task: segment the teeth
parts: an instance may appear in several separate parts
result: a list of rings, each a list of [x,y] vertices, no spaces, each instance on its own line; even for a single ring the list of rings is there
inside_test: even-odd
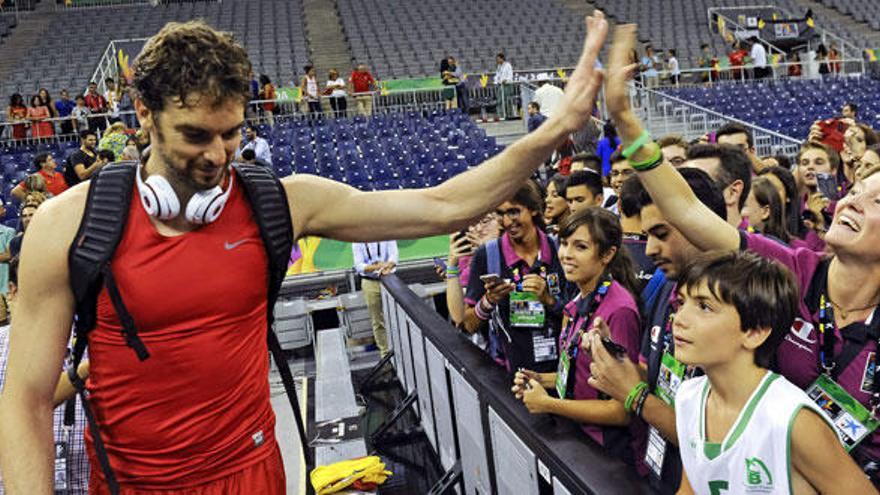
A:
[[[857,231],[859,230],[858,226],[855,221],[846,216],[841,216],[839,220],[841,224],[845,225],[851,228],[852,230]]]

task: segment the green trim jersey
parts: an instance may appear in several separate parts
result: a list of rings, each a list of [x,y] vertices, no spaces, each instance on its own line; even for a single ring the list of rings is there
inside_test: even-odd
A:
[[[706,442],[706,404],[711,386],[706,376],[690,379],[681,384],[675,398],[676,426],[682,463],[694,493],[711,495],[742,494],[791,494],[791,476],[790,437],[796,415],[803,408],[810,408],[823,417],[818,409],[804,392],[779,375],[768,371],[741,411],[737,419],[721,443]]]

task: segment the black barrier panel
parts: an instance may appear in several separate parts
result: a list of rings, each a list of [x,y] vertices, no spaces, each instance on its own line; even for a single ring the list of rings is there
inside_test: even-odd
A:
[[[383,277],[384,287],[409,318],[397,318],[402,322],[408,320],[419,328],[424,337],[444,356],[453,375],[460,375],[479,396],[483,419],[488,418],[490,409],[516,437],[520,443],[538,459],[537,469],[541,478],[552,478],[554,482],[572,493],[623,494],[651,493],[645,481],[638,477],[634,469],[607,454],[604,449],[585,435],[577,424],[569,420],[551,415],[532,416],[510,392],[512,377],[472,344],[437,313],[429,307],[396,276]],[[492,441],[486,430],[485,447],[490,450]],[[494,454],[486,452],[491,460]],[[479,422],[481,418],[468,418]],[[457,417],[459,424],[463,418]]]

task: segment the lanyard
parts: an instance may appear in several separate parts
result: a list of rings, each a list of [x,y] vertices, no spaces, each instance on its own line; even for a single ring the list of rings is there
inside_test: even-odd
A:
[[[588,323],[592,318],[593,313],[598,309],[605,297],[612,282],[611,277],[607,276],[599,285],[597,290],[593,291],[588,297],[583,300],[578,300],[577,305],[576,318],[570,319],[569,323],[563,331],[560,338],[563,343],[563,352],[568,353],[575,338],[579,339],[583,332],[584,322]],[[571,356],[574,358],[578,355],[576,346]]]
[[[374,259],[369,247],[371,243],[365,243],[364,245],[367,253],[369,263],[370,262],[384,261],[384,258],[382,254],[382,243],[377,241],[376,246],[378,259]]]
[[[834,349],[836,336],[835,332],[836,328],[832,306],[828,297],[822,292],[819,301],[819,339],[820,343],[819,356],[819,364],[825,374],[833,378],[833,373],[839,364],[837,360],[840,356],[834,356]],[[876,410],[880,404],[880,376],[875,375],[871,389],[872,396],[870,400],[872,408]],[[865,329],[866,335],[871,335],[871,330],[876,330],[878,326],[880,315],[877,315],[877,307],[872,313],[870,325]],[[880,365],[880,331],[875,342],[876,343],[873,362],[875,373]],[[842,373],[844,369],[837,369],[837,374]],[[850,363],[845,363],[843,367]]]

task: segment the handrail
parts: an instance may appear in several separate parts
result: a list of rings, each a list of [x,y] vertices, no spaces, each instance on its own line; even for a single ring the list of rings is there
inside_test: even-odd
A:
[[[510,392],[511,380],[507,373],[427,305],[395,275],[383,277],[384,287],[425,338],[440,351],[448,363],[447,367],[458,372],[478,394],[481,403],[485,403],[503,419],[516,435],[537,457],[539,465],[545,465],[551,474],[572,493],[649,493],[647,484],[637,476],[635,470],[607,453],[604,449],[587,437],[575,422],[555,416],[531,415],[521,402],[517,401]],[[491,442],[487,440],[485,444],[487,456],[491,465]],[[481,421],[478,417],[466,421]]]
[[[732,26],[736,30],[749,31],[751,30],[747,26],[743,26],[732,19],[718,12],[722,10],[727,10],[736,9],[739,7],[710,7],[707,12],[709,28],[711,32],[713,21],[713,14],[724,19],[726,25]],[[785,54],[785,51],[759,36],[755,36],[756,39],[767,46],[771,51],[775,51],[780,54]]]

